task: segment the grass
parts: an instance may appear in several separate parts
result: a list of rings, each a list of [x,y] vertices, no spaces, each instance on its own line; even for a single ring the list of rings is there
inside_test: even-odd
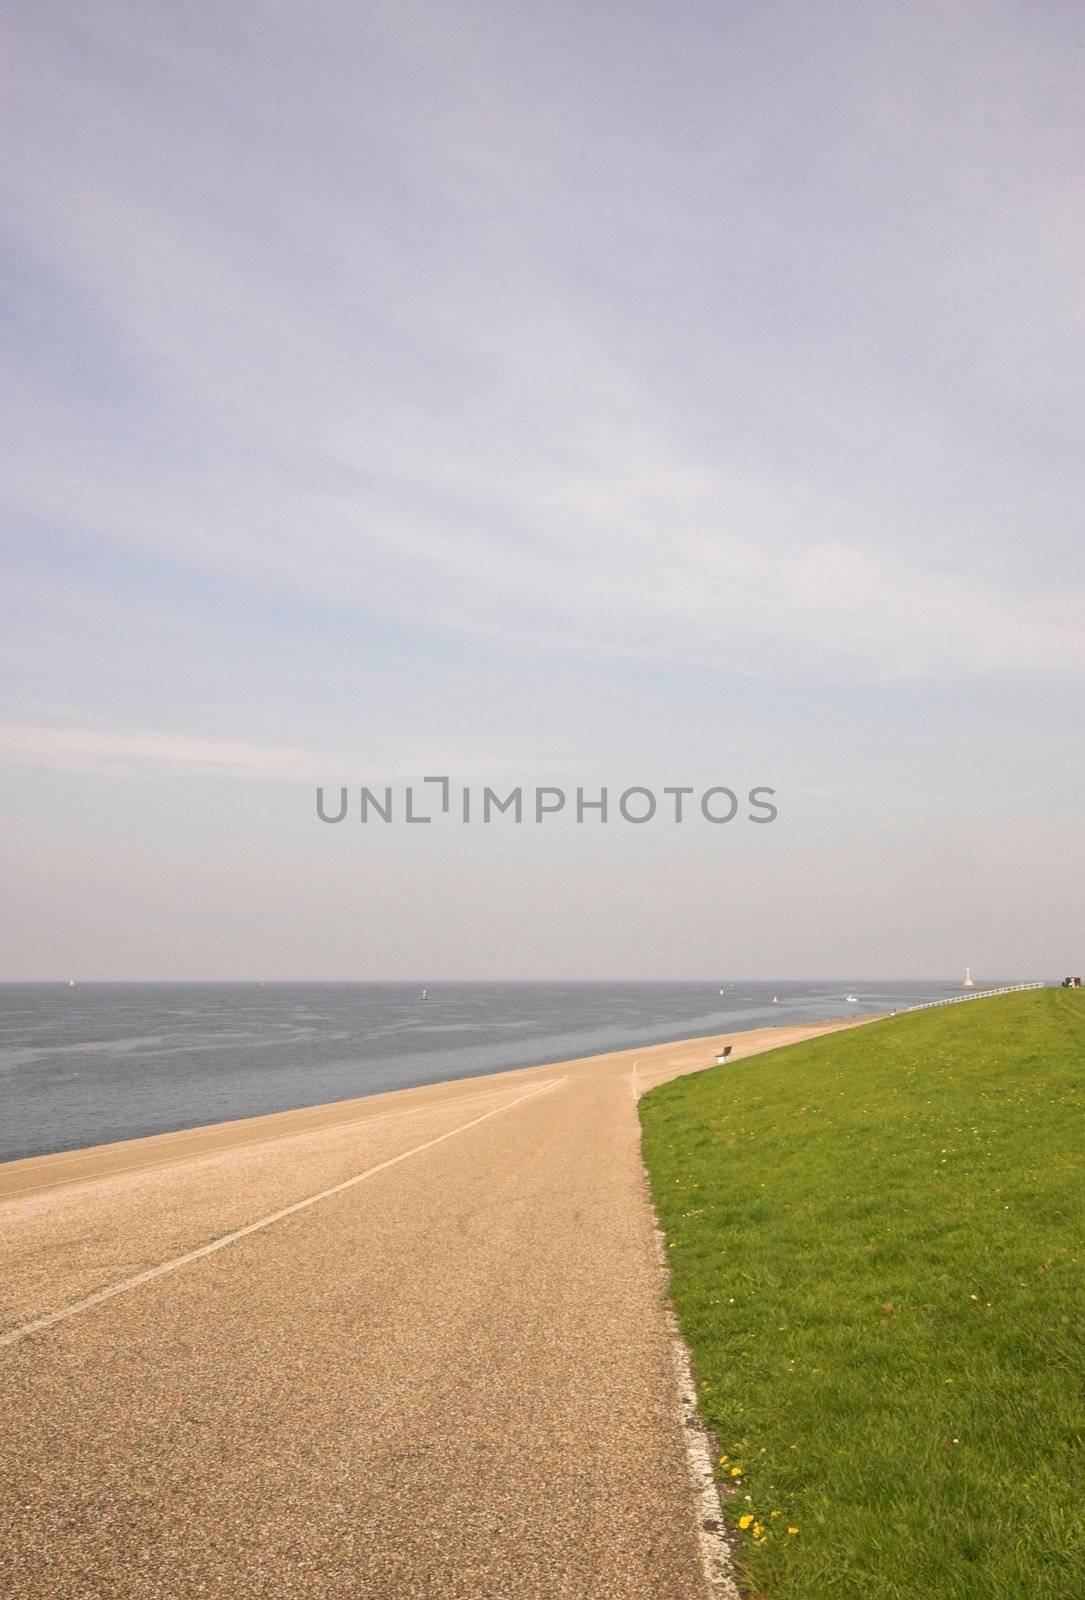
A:
[[[658,1214],[668,1240],[674,1304],[693,1357],[703,1415],[717,1441],[746,1594],[779,1600],[1080,1600],[1084,1594],[1082,1433],[1082,1069],[1085,1064],[1085,992],[1043,990],[907,1015],[706,1071],[652,1090],[641,1102],[644,1150]]]

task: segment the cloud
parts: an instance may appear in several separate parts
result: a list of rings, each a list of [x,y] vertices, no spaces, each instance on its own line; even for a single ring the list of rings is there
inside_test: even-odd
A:
[[[279,21],[256,45],[240,13],[182,36],[165,10],[119,5],[60,27],[61,7],[17,39],[10,213],[18,240],[52,283],[99,375],[82,398],[42,360],[26,362],[12,382],[16,427],[10,503],[39,521],[260,586],[515,648],[702,665],[780,679],[1081,671],[1080,585],[1028,558],[1037,546],[1060,553],[1075,512],[1073,476],[1050,442],[1031,457],[1012,441],[1013,393],[1059,344],[1072,226],[1052,202],[1062,189],[1054,137],[1042,204],[1014,168],[1005,183],[1023,236],[1009,286],[992,277],[987,247],[1003,225],[999,177],[977,159],[975,109],[954,113],[955,67],[939,68],[943,102],[931,151],[915,122],[926,53],[912,49],[901,88],[871,40],[860,44],[867,116],[877,87],[889,89],[875,157],[855,156],[846,119],[821,129],[825,150],[804,195],[814,220],[765,197],[757,133],[741,121],[761,100],[738,82],[727,140],[686,154],[694,200],[674,199],[675,149],[710,126],[708,101],[672,116],[655,146],[605,76],[600,104],[576,101],[618,250],[638,239],[663,259],[661,294],[645,326],[634,268],[615,268],[578,176],[572,136],[546,116],[553,81],[531,71],[504,29],[489,43],[523,78],[519,89],[449,39],[427,44],[409,15],[341,25],[318,7],[311,31]],[[892,200],[876,187],[909,170],[906,140],[918,138],[922,155],[951,152],[899,274],[877,230],[895,228]],[[759,130],[768,151],[802,132],[773,101]],[[1036,85],[1017,92],[1008,144],[1037,116]],[[938,231],[965,198],[972,232],[944,251]],[[941,340],[961,365],[930,390]],[[1059,289],[1043,338],[1035,331],[1045,282]],[[762,303],[759,270],[797,302]],[[833,174],[831,156],[848,152],[850,191]],[[818,220],[814,199],[858,212]],[[729,208],[710,204],[710,181],[728,189]],[[858,301],[832,309],[854,276]],[[984,42],[956,37],[966,63]],[[805,284],[788,256],[806,251]],[[776,253],[761,260],[758,226]],[[1057,384],[1044,404],[1070,404]]]
[[[169,772],[238,779],[374,786],[395,782],[419,783],[429,774],[484,781],[509,773],[535,780],[563,770],[556,753],[519,750],[501,758],[473,750],[459,753],[438,747],[422,757],[417,746],[362,735],[329,737],[325,743],[308,748],[284,744],[198,736],[159,729],[124,729],[49,723],[0,724],[0,764],[121,778],[148,772],[158,775]]]
[[[321,767],[317,756],[291,747],[196,737],[163,732],[121,732],[87,728],[38,725],[0,725],[0,762],[73,772],[124,775],[144,769],[168,768],[237,777],[303,779],[310,782]]]

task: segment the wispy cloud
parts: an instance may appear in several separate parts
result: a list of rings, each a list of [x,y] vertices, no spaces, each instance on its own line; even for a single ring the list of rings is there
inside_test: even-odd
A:
[[[343,739],[307,748],[282,744],[196,736],[157,729],[121,729],[62,724],[0,724],[0,764],[121,778],[133,775],[169,773],[318,784],[379,785],[394,782],[418,783],[432,773],[459,779],[485,782],[513,772],[519,780],[537,780],[564,769],[555,753],[537,749],[502,757],[437,747],[426,754],[418,749],[368,741]]]
[[[5,287],[3,628],[6,879],[21,889],[3,972],[236,973],[238,948],[276,972],[688,973],[712,962],[843,968],[875,951],[887,971],[982,959],[989,970],[1062,964],[1080,926],[1079,891],[1065,867],[1085,617],[1080,542],[1083,398],[1082,8],[832,4],[542,6],[514,0],[170,6],[164,0],[44,0],[8,9],[3,25]],[[344,871],[348,836],[282,826],[294,797],[238,809],[255,784],[400,783],[435,773],[591,782],[768,780],[789,797],[771,838],[575,828],[563,871],[524,830],[400,830]]]
[[[255,51],[239,13],[182,36],[165,11],[117,5],[89,17],[55,6],[34,30],[16,30],[10,217],[23,248],[46,267],[64,304],[82,306],[81,338],[102,372],[82,400],[39,364],[18,372],[12,502],[41,520],[281,590],[532,649],[685,661],[775,677],[1080,671],[1081,583],[1031,570],[1022,536],[1050,552],[1068,548],[1073,478],[1055,443],[1020,458],[1013,389],[1044,369],[1071,314],[1063,279],[1075,228],[1052,202],[1062,192],[1056,139],[1048,139],[1047,194],[1030,193],[1020,161],[1006,176],[976,163],[976,108],[944,111],[938,137],[953,153],[922,216],[920,257],[896,268],[876,229],[895,225],[888,194],[864,217],[869,188],[897,171],[902,128],[885,109],[878,147],[851,176],[855,213],[839,217],[836,246],[857,297],[833,312],[818,218],[805,222],[781,199],[768,232],[814,254],[805,286],[777,259],[769,277],[802,299],[806,345],[778,336],[755,281],[770,178],[754,174],[756,138],[688,156],[692,196],[676,210],[668,143],[701,129],[698,106],[645,153],[646,175],[621,162],[605,129],[612,113],[644,142],[614,85],[574,138],[544,119],[553,85],[510,49],[524,102],[453,54],[435,94],[410,117],[375,80],[392,62],[403,94],[427,79],[432,49],[405,17],[295,30],[285,16]],[[642,326],[640,276],[607,260],[608,226],[627,249],[635,238],[660,257],[661,297]],[[847,197],[830,164],[852,135],[846,105],[821,131],[824,150],[810,187],[831,209]],[[594,140],[610,219],[596,224],[576,170],[576,139]],[[1010,196],[1018,221],[1014,282],[999,284],[986,263]],[[869,39],[855,46],[867,82],[892,82],[890,55]],[[801,134],[800,107],[762,128],[768,142]],[[1022,83],[1012,109],[1022,127],[1037,115],[1036,87]],[[938,232],[966,204],[970,228],[944,251]],[[1043,395],[1069,425],[1074,410],[1063,379]],[[882,348],[883,388],[874,390],[863,338]],[[953,352],[936,397],[929,386],[940,340]],[[722,160],[729,200],[723,206],[707,185]],[[975,92],[992,103],[1003,93],[997,75]],[[787,329],[797,309],[782,301],[776,319]],[[729,316],[710,301],[716,273]],[[983,53],[979,32],[958,41]]]
[[[141,770],[165,767],[176,771],[191,770],[237,777],[302,779],[309,781],[321,770],[318,758],[311,753],[287,747],[194,737],[160,732],[124,732],[75,727],[39,725],[0,725],[0,762],[73,772],[123,775]]]

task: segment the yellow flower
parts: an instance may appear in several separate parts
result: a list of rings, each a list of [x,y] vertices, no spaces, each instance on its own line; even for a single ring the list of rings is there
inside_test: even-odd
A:
[[[744,1530],[750,1527],[754,1520],[753,1515],[748,1513],[739,1518],[739,1527]]]
[[[979,1301],[979,1295],[972,1293],[969,1298],[973,1301]]]
[[[754,1537],[760,1540],[764,1535],[764,1529],[761,1523],[754,1521],[753,1530]]]
[[[787,1531],[789,1535],[797,1535],[799,1532],[799,1528],[794,1526],[789,1526]]]
[[[778,1509],[771,1511],[770,1516],[773,1519],[777,1519],[781,1517],[782,1513]]]
[[[734,1478],[739,1478],[742,1474],[742,1467],[736,1464],[730,1468],[730,1475]]]
[[[719,1457],[719,1461],[720,1465],[726,1466],[729,1462],[729,1456],[725,1454]]]

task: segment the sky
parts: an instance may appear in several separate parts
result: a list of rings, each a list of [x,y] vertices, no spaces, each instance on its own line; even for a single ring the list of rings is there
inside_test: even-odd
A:
[[[4,541],[0,582],[0,979],[903,977],[1060,977],[1082,965],[1083,403],[1085,396],[1085,11],[1073,4],[777,3],[341,3],[16,0],[0,26]],[[773,788],[773,824],[610,820],[362,825],[357,789],[417,785],[434,773],[466,788],[605,787]],[[318,821],[316,786],[353,797],[343,825]]]

